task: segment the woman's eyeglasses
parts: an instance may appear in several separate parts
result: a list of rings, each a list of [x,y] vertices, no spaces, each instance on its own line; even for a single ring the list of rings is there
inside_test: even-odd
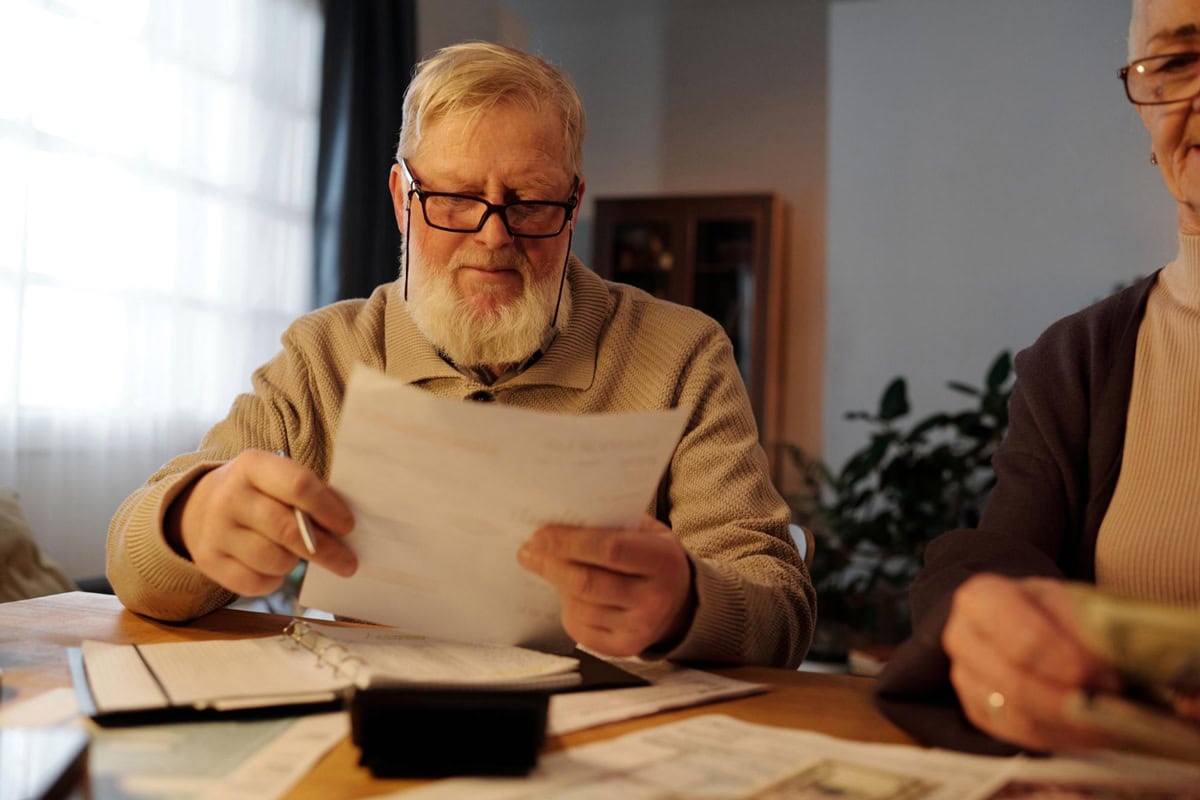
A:
[[[1172,103],[1191,99],[1200,94],[1200,52],[1189,51],[1159,55],[1136,60],[1120,70],[1119,75],[1124,84],[1128,99],[1135,104],[1150,105]]]

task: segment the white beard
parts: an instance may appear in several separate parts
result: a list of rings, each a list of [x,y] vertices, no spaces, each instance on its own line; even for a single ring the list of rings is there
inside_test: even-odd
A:
[[[531,280],[532,268],[525,256],[513,251],[506,255],[468,256],[459,250],[447,266],[434,268],[409,251],[409,288],[408,311],[421,333],[447,357],[460,367],[494,367],[522,362],[542,346],[550,328],[558,299],[561,276],[557,270],[537,284]],[[454,282],[456,268],[468,264],[483,266],[498,266],[518,270],[524,278],[524,290],[518,298],[494,310],[481,311],[461,296]],[[570,312],[571,296],[570,289],[565,286],[556,326],[559,331],[565,329]]]

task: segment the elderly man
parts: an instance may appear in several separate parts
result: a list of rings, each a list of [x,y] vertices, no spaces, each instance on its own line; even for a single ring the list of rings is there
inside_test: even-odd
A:
[[[405,97],[403,129],[389,185],[405,251],[401,280],[378,287],[369,299],[339,303],[300,318],[283,336],[283,351],[253,375],[254,393],[237,397],[228,417],[209,432],[198,451],[171,461],[123,504],[110,525],[107,572],[122,602],[135,611],[167,620],[193,619],[235,598],[272,592],[307,553],[290,508],[301,508],[315,522],[316,563],[343,576],[356,571],[356,557],[341,539],[353,528],[352,513],[325,481],[347,375],[358,361],[440,396],[578,414],[685,407],[691,414],[653,505],[637,530],[580,529],[549,525],[537,531],[515,555],[521,565],[547,579],[560,592],[563,628],[582,645],[613,655],[648,654],[683,660],[796,666],[811,640],[815,601],[810,580],[788,535],[788,509],[770,483],[747,398],[723,330],[701,313],[654,299],[641,291],[603,281],[570,254],[571,234],[585,188],[581,167],[584,120],[580,99],[566,75],[539,58],[497,45],[474,43],[447,48],[420,65]]]

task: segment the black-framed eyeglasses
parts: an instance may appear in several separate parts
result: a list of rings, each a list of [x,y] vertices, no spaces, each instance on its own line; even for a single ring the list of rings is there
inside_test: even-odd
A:
[[[1150,105],[1164,104],[1189,100],[1200,94],[1200,52],[1187,51],[1157,55],[1136,60],[1121,69],[1118,74],[1123,82],[1128,99],[1135,104]]]
[[[526,238],[552,238],[561,234],[578,202],[579,178],[575,177],[568,199],[563,202],[543,200],[520,200],[502,204],[494,204],[472,195],[428,191],[421,187],[420,182],[413,174],[405,159],[400,159],[401,166],[410,182],[409,195],[415,194],[419,200],[425,221],[431,228],[458,233],[474,233],[480,231],[493,213],[498,214],[510,236]]]

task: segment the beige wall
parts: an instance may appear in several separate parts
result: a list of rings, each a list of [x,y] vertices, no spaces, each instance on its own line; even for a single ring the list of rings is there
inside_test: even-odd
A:
[[[1115,75],[1124,58],[1130,0],[500,0],[422,0],[419,10],[423,47],[493,34],[542,52],[571,71],[587,103],[591,126],[586,154],[591,195],[667,192],[774,191],[788,202],[791,239],[786,297],[784,435],[838,463],[866,441],[866,426],[843,419],[849,409],[874,409],[884,385],[895,375],[908,376],[915,416],[965,404],[944,386],[949,379],[977,383],[996,352],[1026,348],[1050,322],[1105,295],[1114,284],[1154,270],[1175,253],[1174,208],[1148,158],[1149,142]],[[585,230],[578,252],[591,253]]]
[[[819,448],[825,319],[824,315],[826,54],[827,4],[813,0],[576,0],[421,0],[418,6],[418,50],[423,53],[464,39],[491,39],[534,50],[564,67],[578,84],[589,117],[585,161],[589,197],[663,193],[773,192],[783,198],[788,208],[786,311],[783,323],[784,397],[778,426],[786,440]],[[591,257],[592,208],[586,197],[575,249],[585,260]]]
[[[901,2],[836,2],[830,16],[828,310],[825,391],[825,453],[837,463],[867,440],[865,426],[842,419],[846,409],[874,409],[884,385],[896,374],[909,378],[915,418],[939,409],[962,409],[966,399],[945,389],[948,379],[980,384],[990,359],[1001,350],[1026,348],[1051,322],[1106,295],[1114,285],[1151,272],[1175,254],[1174,207],[1149,159],[1149,140],[1116,75],[1125,57],[1130,0],[905,0]]]

